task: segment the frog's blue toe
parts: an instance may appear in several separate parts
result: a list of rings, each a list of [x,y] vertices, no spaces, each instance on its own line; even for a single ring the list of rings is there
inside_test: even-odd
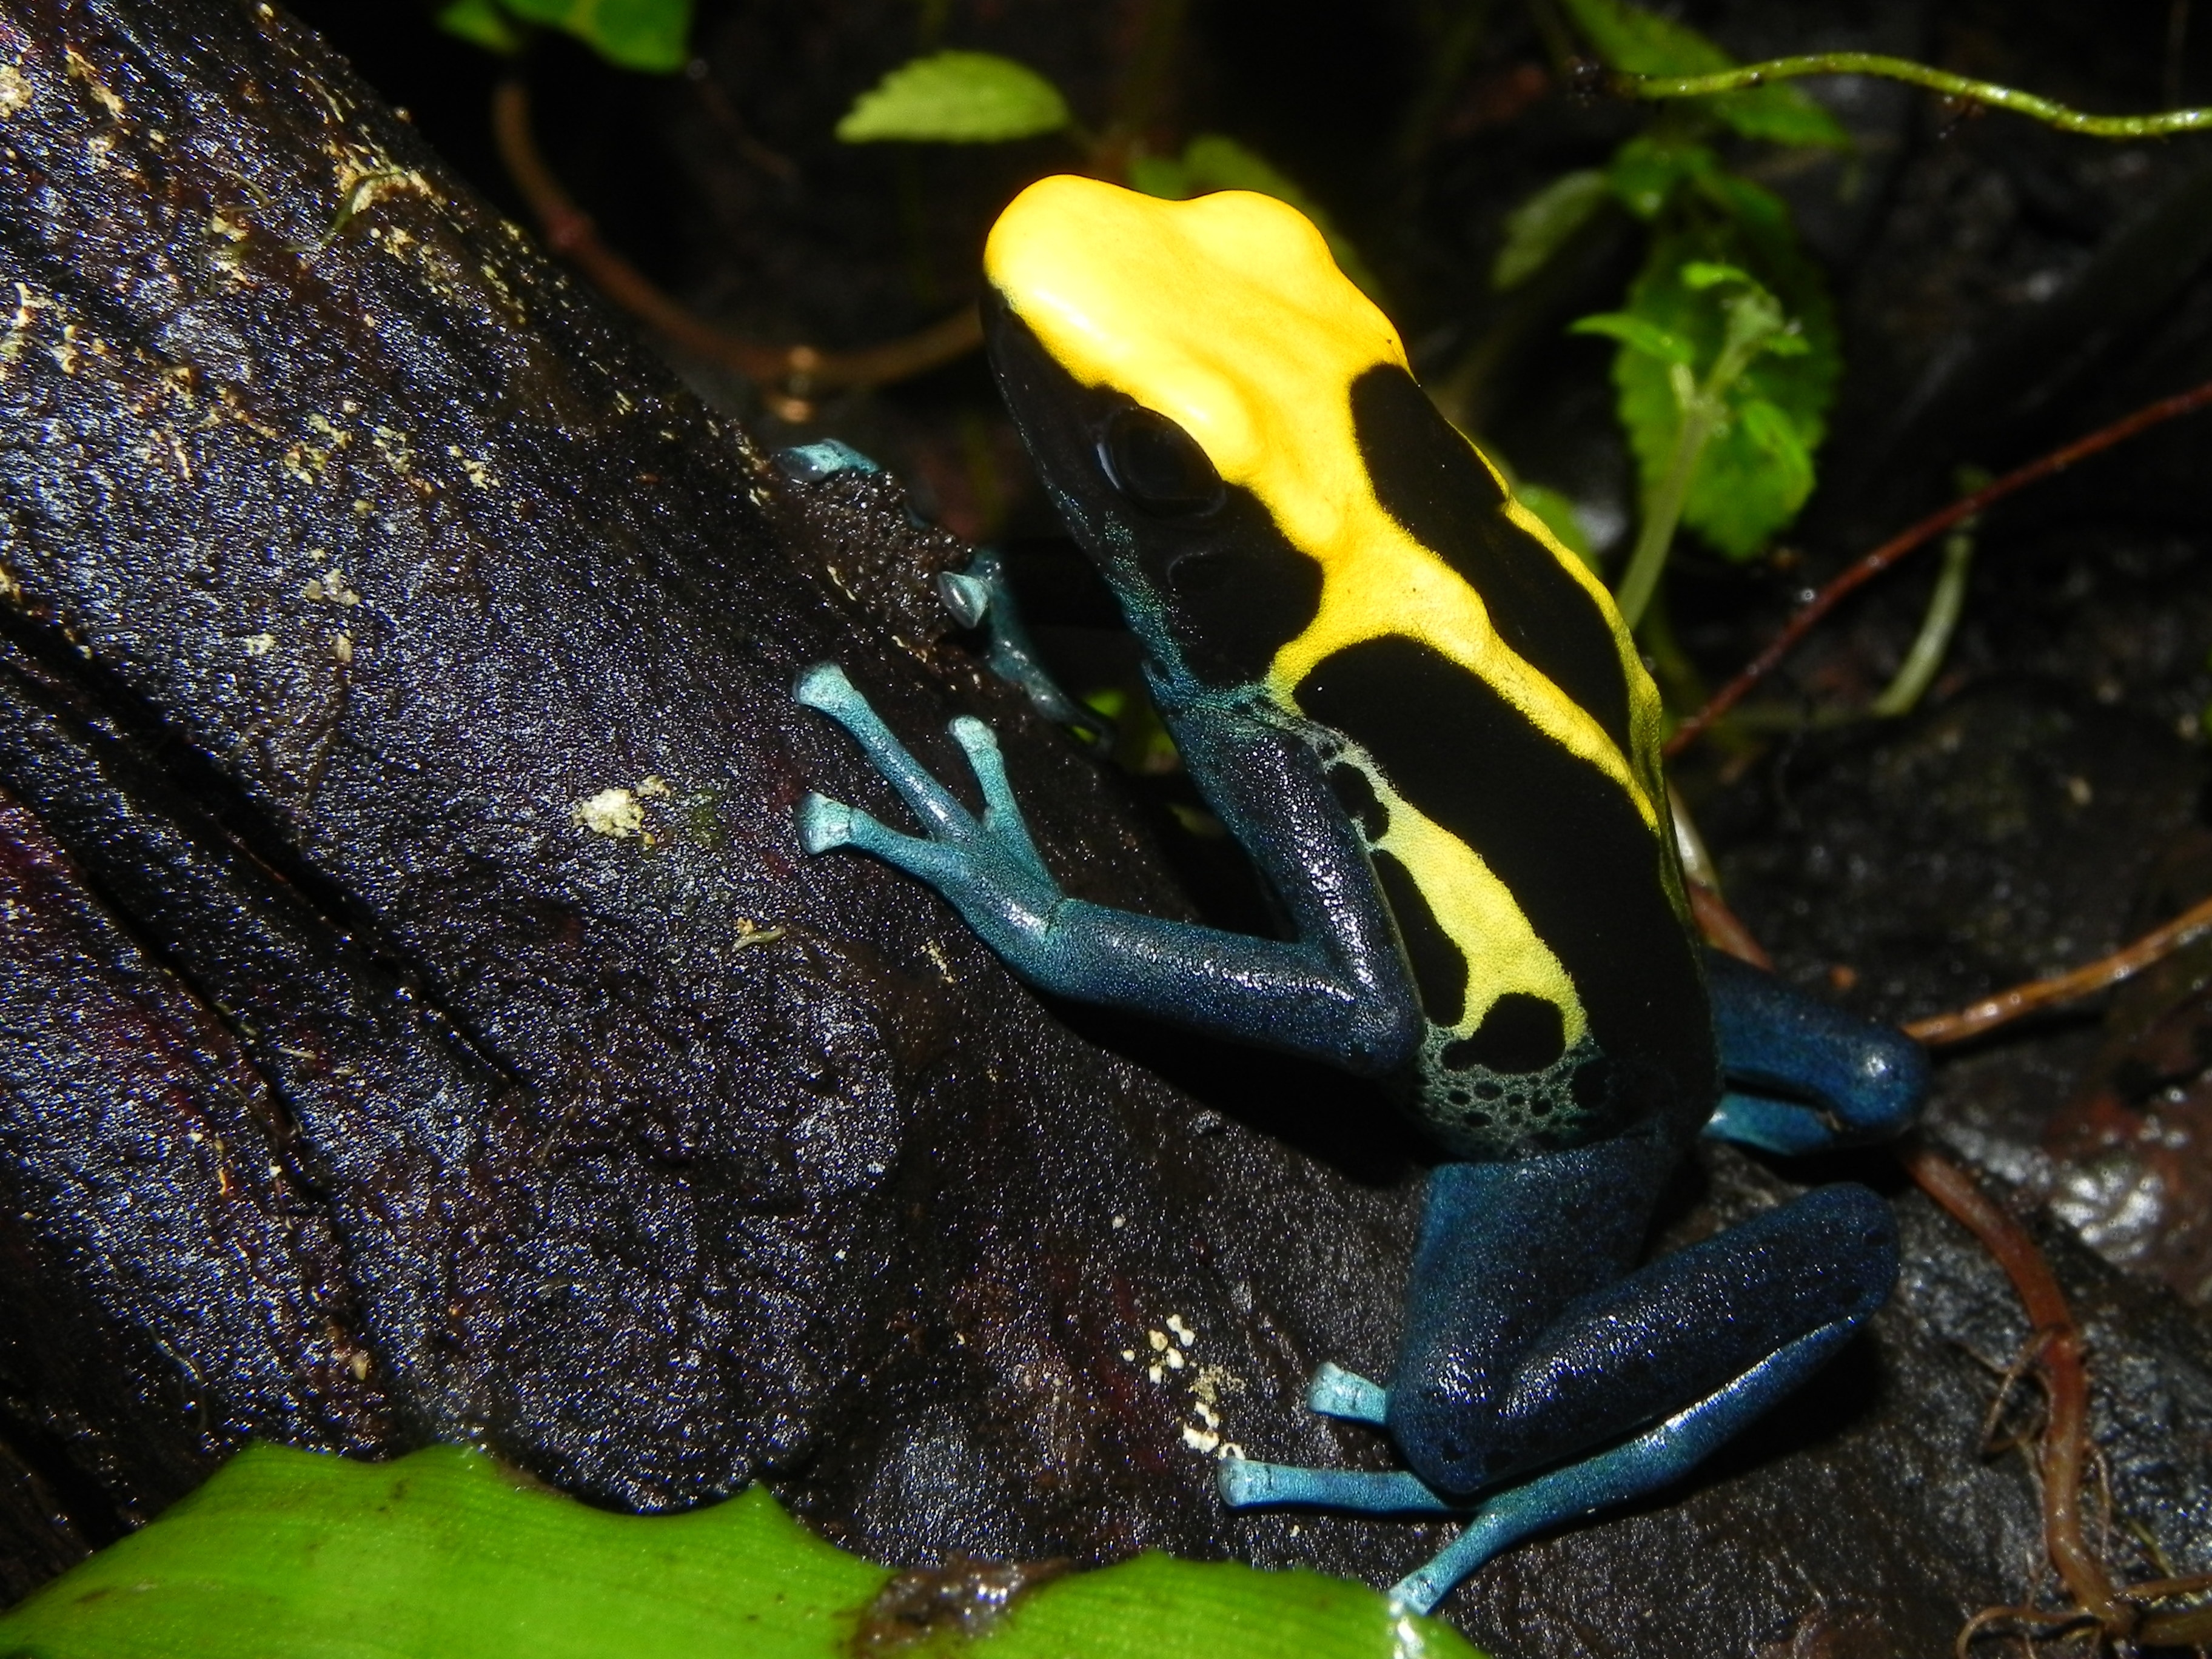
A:
[[[1454,1505],[1407,1471],[1381,1473],[1320,1469],[1231,1457],[1217,1465],[1217,1488],[1225,1505],[1237,1509],[1263,1506],[1318,1507],[1356,1512],[1385,1514],[1444,1514],[1458,1512]]]
[[[937,580],[939,595],[948,612],[962,628],[979,627],[992,612],[993,587],[986,581],[970,574],[947,571],[940,573]]]
[[[838,440],[826,439],[813,443],[780,449],[774,455],[775,463],[786,475],[803,483],[817,483],[845,471],[856,471],[866,474],[880,471],[877,464],[863,453]]]
[[[810,854],[818,854],[852,842],[854,811],[848,805],[817,793],[810,793],[799,803],[795,814],[797,832],[803,849]]]
[[[803,706],[835,715],[861,702],[860,696],[841,666],[832,662],[814,664],[802,672],[793,686],[793,698]]]
[[[1387,1424],[1388,1393],[1382,1387],[1331,1363],[1324,1362],[1316,1370],[1309,1386],[1307,1407],[1315,1413],[1342,1419],[1380,1425]]]

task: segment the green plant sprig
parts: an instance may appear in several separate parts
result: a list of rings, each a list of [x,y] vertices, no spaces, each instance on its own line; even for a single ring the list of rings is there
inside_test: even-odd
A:
[[[1730,394],[1759,355],[1800,356],[1810,349],[1773,295],[1741,269],[1717,262],[1693,261],[1682,267],[1681,280],[1692,290],[1723,289],[1723,336],[1718,352],[1702,378],[1695,371],[1695,344],[1631,312],[1586,317],[1573,325],[1573,331],[1611,336],[1628,349],[1665,364],[1677,407],[1677,421],[1668,458],[1644,501],[1638,538],[1613,597],[1626,623],[1634,630],[1656,589],[1706,447],[1732,417]]]
[[[1605,89],[1625,96],[1650,100],[1695,98],[1758,88],[1769,83],[1814,76],[1853,75],[1880,76],[1917,85],[1960,100],[2006,110],[2069,132],[2112,140],[2141,139],[2212,131],[2212,108],[2197,108],[2130,116],[2094,116],[2039,95],[1945,71],[1907,59],[1860,52],[1833,52],[1787,57],[1704,74],[1674,76],[1600,69],[1595,76]]]

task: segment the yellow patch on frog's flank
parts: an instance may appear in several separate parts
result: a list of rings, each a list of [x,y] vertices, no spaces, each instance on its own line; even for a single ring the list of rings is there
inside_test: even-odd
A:
[[[610,838],[621,839],[637,834],[643,826],[644,810],[635,792],[627,787],[615,787],[602,790],[576,803],[572,810],[572,819],[587,830]]]
[[[10,116],[30,105],[33,96],[31,85],[13,64],[0,64],[0,118]]]
[[[1517,992],[1541,998],[1560,1009],[1565,1043],[1570,1048],[1588,1032],[1588,1016],[1571,975],[1555,953],[1544,943],[1505,884],[1471,848],[1416,810],[1370,765],[1363,768],[1388,815],[1389,830],[1377,848],[1399,860],[1428,903],[1440,927],[1466,956],[1469,968],[1461,1020],[1450,1029],[1460,1036],[1474,1032],[1498,997]]]

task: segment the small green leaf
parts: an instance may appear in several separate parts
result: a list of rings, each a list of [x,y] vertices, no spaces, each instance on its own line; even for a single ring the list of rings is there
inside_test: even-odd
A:
[[[1681,267],[1681,279],[1690,289],[1701,290],[1728,283],[1756,287],[1755,279],[1736,266],[1723,262],[1692,259]]]
[[[842,142],[1002,143],[1062,131],[1072,125],[1073,114],[1061,94],[1049,80],[1012,59],[990,53],[948,50],[914,59],[889,72],[875,88],[860,96],[835,129]]]
[[[1183,200],[1193,193],[1188,171],[1179,158],[1139,154],[1132,156],[1127,167],[1127,181],[1130,188],[1156,198],[1169,200]]]
[[[523,38],[507,15],[501,10],[495,0],[453,0],[436,15],[436,25],[444,31],[497,54],[511,55],[522,50]]]
[[[1503,292],[1533,276],[1592,216],[1613,192],[1606,173],[1594,169],[1573,171],[1561,175],[1510,211],[1504,220],[1505,238],[1490,273],[1492,288]]]
[[[1152,157],[1131,163],[1128,177],[1133,188],[1176,200],[1221,190],[1244,190],[1273,197],[1298,210],[1320,231],[1340,270],[1380,306],[1384,303],[1382,287],[1349,240],[1334,225],[1326,212],[1303,188],[1247,146],[1224,135],[1207,133],[1194,136],[1187,145],[1173,175],[1164,166],[1139,173]],[[1152,182],[1139,184],[1140,175]]]
[[[617,1516],[516,1482],[477,1451],[437,1446],[380,1465],[256,1445],[151,1523],[80,1565],[0,1618],[0,1652],[13,1659],[843,1659],[869,1650],[872,1615],[902,1652],[915,1626],[877,1604],[896,1572],[830,1547],[787,1516],[763,1489],[675,1516]],[[1481,1659],[1449,1626],[1410,1615],[1376,1591],[1305,1571],[1269,1571],[1146,1555],[1114,1567],[1054,1578],[1012,1594],[1003,1611],[974,1636],[923,1637],[910,1650],[1014,1659],[1265,1659],[1291,1651],[1309,1659]]]
[[[1593,49],[1611,67],[1632,74],[1668,77],[1701,76],[1735,67],[1735,60],[1698,31],[1622,0],[1562,0],[1566,10]],[[1788,145],[1839,149],[1850,147],[1850,136],[1826,109],[1794,86],[1778,83],[1703,98],[1696,101],[1741,136]]]
[[[641,71],[671,73],[684,66],[691,17],[691,0],[502,0],[508,11],[527,21],[560,28],[580,39],[617,66]]]
[[[1570,325],[1569,332],[1610,337],[1629,349],[1665,364],[1690,365],[1694,360],[1694,347],[1686,340],[1644,318],[1626,312],[1585,316]]]
[[[1539,519],[1558,540],[1593,571],[1598,570],[1599,563],[1587,530],[1580,520],[1572,500],[1563,492],[1542,484],[1516,482],[1512,491],[1516,498]]]
[[[1615,195],[1635,216],[1648,222],[1656,220],[1683,183],[1703,179],[1721,171],[1717,156],[1703,144],[1668,142],[1647,135],[1630,140],[1616,151],[1605,171],[1607,182]]]

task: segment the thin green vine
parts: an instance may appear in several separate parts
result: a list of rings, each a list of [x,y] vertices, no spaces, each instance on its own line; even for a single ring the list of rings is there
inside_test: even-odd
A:
[[[2176,110],[2136,116],[2094,116],[2033,94],[1948,72],[1904,58],[1859,52],[1835,52],[1785,57],[1704,75],[1677,76],[1600,71],[1606,89],[1644,100],[1695,98],[1758,88],[1771,82],[1823,75],[1858,75],[1884,77],[1917,85],[1954,98],[2008,111],[2070,132],[2112,140],[2143,139],[2212,130],[2212,108]]]

